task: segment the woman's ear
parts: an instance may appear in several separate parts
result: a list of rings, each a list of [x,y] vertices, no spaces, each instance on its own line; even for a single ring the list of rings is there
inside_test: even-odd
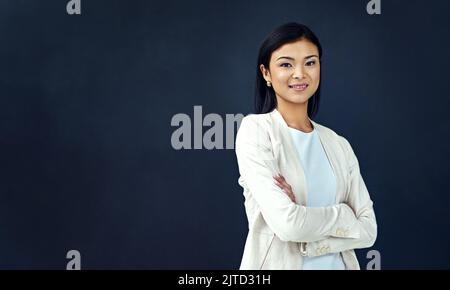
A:
[[[263,76],[266,81],[271,82],[270,70],[269,72],[268,68],[267,70],[263,64],[260,64],[260,67],[259,67]]]

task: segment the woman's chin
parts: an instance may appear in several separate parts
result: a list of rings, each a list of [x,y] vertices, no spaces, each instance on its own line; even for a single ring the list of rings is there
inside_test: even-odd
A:
[[[287,102],[297,104],[302,104],[307,103],[310,97],[306,96],[302,96],[296,95],[297,96],[292,96],[286,99]]]

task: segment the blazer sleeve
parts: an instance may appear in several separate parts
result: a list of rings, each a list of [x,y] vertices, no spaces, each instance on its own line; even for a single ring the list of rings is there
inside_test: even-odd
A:
[[[346,153],[346,157],[349,162],[349,173],[346,202],[353,210],[357,221],[354,225],[355,229],[360,232],[360,236],[356,238],[352,238],[348,237],[345,231],[337,229],[333,236],[323,240],[310,243],[307,244],[307,256],[317,256],[329,253],[335,253],[354,249],[371,247],[375,242],[377,235],[377,224],[373,207],[373,203],[361,174],[358,160],[349,142],[344,137],[340,136],[339,137],[345,149]]]
[[[274,182],[273,176],[278,173],[278,168],[274,168],[274,155],[272,151],[270,139],[267,132],[260,124],[261,120],[256,120],[250,116],[243,118],[236,137],[236,153],[240,175],[243,181],[242,185],[247,188],[255,200],[267,225],[283,241],[305,242],[321,240],[330,236],[338,230],[343,229],[349,231],[349,235],[355,238],[359,237],[359,232],[351,229],[356,221],[352,209],[344,203],[327,207],[309,208],[292,202],[289,198]]]

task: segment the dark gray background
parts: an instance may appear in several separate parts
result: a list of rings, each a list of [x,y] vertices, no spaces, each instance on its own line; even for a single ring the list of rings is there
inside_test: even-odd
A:
[[[239,267],[247,229],[247,225],[234,150],[173,150],[169,141],[174,128],[169,125],[175,113],[193,114],[193,105],[203,105],[203,113],[248,113],[252,110],[257,51],[262,40],[275,27],[290,20],[305,23],[318,35],[324,47],[321,108],[316,120],[346,137],[351,143],[359,159],[363,176],[374,202],[379,228],[378,239],[373,248],[381,252],[382,269],[450,268],[449,124],[449,21],[450,5],[448,1],[382,1],[382,15],[372,17],[365,12],[366,0],[342,1],[218,1],[168,1],[82,0],[82,16],[68,16],[65,11],[67,1],[1,0],[0,5],[0,269],[65,269],[67,251],[74,248],[81,252],[83,269],[235,269]],[[357,251],[362,265],[365,269],[367,249]]]

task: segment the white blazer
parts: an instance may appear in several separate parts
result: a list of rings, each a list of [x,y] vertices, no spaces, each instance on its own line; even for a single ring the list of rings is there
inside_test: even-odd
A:
[[[305,175],[285,121],[276,108],[272,112],[265,114],[252,114],[243,118],[236,137],[236,152],[240,175],[238,182],[244,188],[245,206],[249,229],[241,262],[240,269],[302,269],[302,255],[316,256],[332,253],[341,253],[347,269],[360,269],[359,264],[353,249],[370,247],[374,244],[377,234],[377,226],[372,202],[360,172],[358,161],[348,141],[330,129],[311,120],[330,162],[337,181],[336,205],[316,208],[306,207],[307,189]],[[282,174],[291,186],[296,198],[296,204],[274,183],[273,175]]]

